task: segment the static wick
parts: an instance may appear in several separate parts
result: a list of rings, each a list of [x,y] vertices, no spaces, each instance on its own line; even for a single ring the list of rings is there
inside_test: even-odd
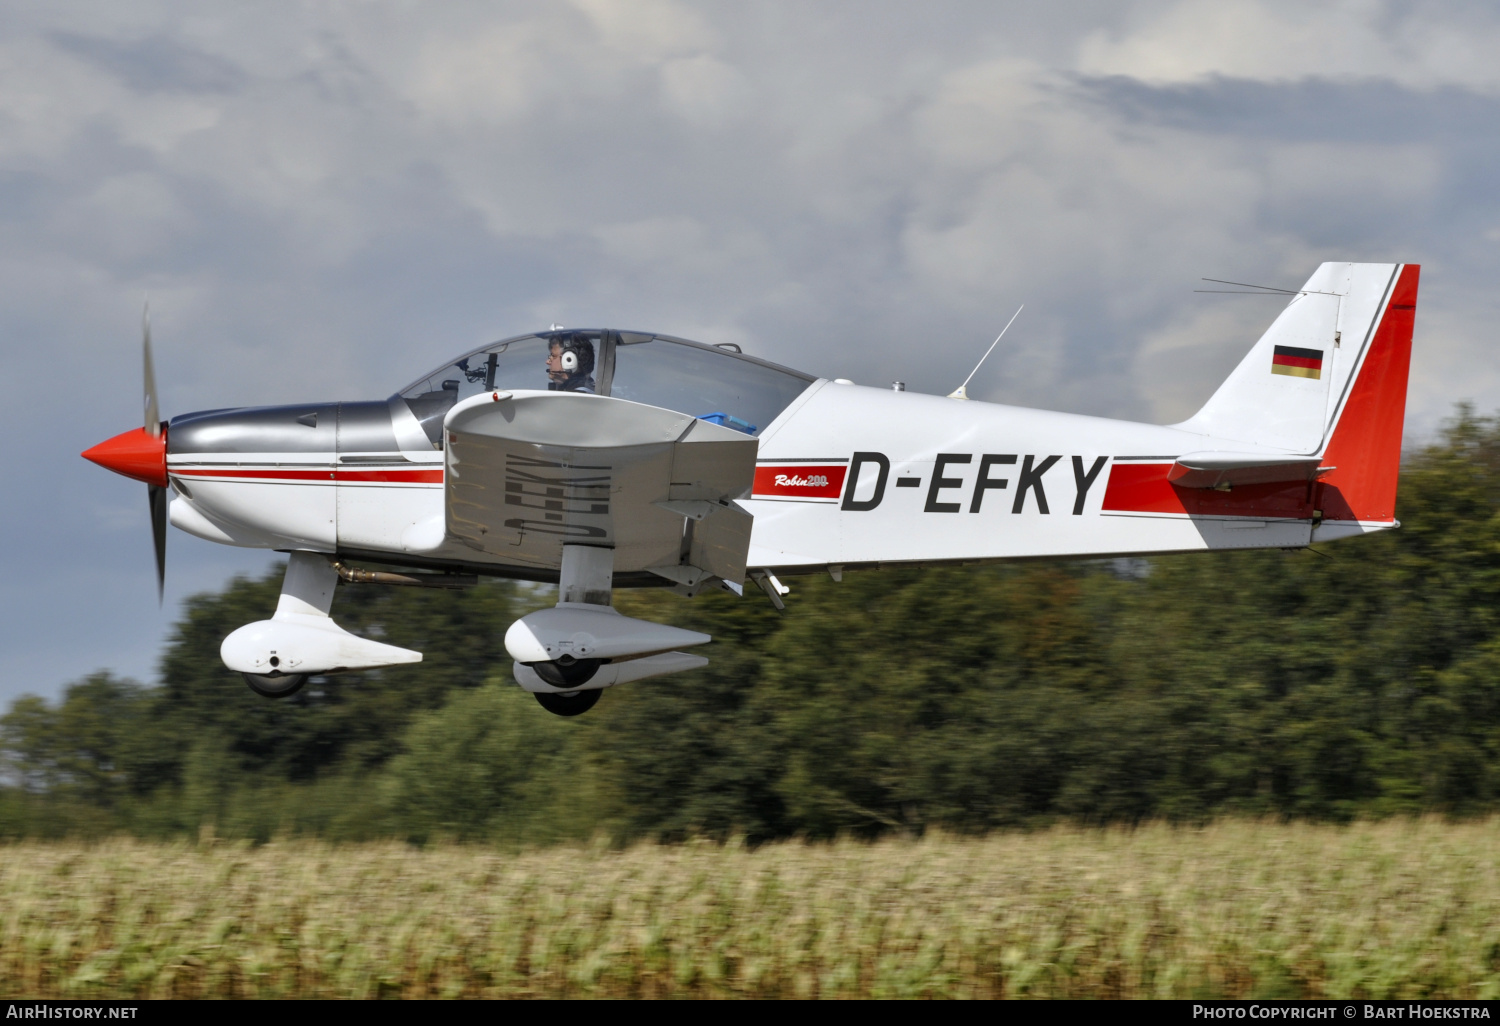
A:
[[[990,354],[1024,308],[1023,303],[1005,326],[979,362],[960,386],[947,397],[961,400],[968,400],[966,386],[983,364]]]

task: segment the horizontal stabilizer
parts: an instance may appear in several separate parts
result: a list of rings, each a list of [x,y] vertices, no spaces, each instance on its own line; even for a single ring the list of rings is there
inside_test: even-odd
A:
[[[1251,453],[1212,451],[1191,453],[1178,457],[1168,473],[1168,481],[1179,487],[1210,489],[1257,484],[1308,481],[1335,468],[1321,466],[1321,456],[1287,456]]]

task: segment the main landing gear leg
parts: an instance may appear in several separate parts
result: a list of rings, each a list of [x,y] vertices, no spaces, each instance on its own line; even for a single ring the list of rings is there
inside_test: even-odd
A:
[[[512,623],[505,634],[505,648],[513,660],[512,671],[518,685],[537,696],[544,708],[561,715],[577,715],[593,705],[605,687],[703,667],[708,660],[676,650],[710,642],[707,634],[624,616],[609,605],[613,568],[613,550],[572,545],[564,546],[557,606],[537,610]]]
[[[315,553],[298,551],[290,553],[277,610],[278,615],[296,614],[328,617],[337,583],[337,573],[327,558]],[[286,698],[301,690],[310,674],[290,672],[282,665],[283,657],[274,651],[268,658],[270,673],[243,672],[242,676],[251,690],[258,695],[269,698]]]
[[[613,549],[565,544],[559,578],[558,604],[581,604],[609,607],[612,599]],[[531,664],[538,677],[551,686],[559,688],[586,684],[597,674],[601,660],[563,654],[557,660]],[[603,689],[594,688],[565,692],[534,692],[537,701],[548,711],[561,716],[576,716],[590,710],[599,700]]]
[[[252,691],[267,698],[285,698],[297,692],[311,675],[421,662],[421,653],[350,634],[338,627],[328,615],[339,575],[326,555],[298,550],[290,553],[278,606],[271,619],[246,625],[226,636],[219,652],[227,668],[241,673]]]

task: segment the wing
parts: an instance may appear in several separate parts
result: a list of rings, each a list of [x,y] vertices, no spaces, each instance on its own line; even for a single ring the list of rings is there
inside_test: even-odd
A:
[[[681,413],[613,398],[579,393],[518,391],[485,393],[456,405],[446,418],[445,516],[449,539],[508,562],[541,567],[560,567],[564,543],[613,548],[615,573],[648,570],[682,584],[695,585],[711,576],[738,584],[743,581],[752,517],[733,501],[750,493],[758,445],[756,438]]]

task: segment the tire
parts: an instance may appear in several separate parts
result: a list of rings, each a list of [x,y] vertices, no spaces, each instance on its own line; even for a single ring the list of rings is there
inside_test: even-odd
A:
[[[603,661],[596,659],[575,660],[565,656],[563,660],[531,663],[531,667],[544,682],[554,687],[563,688],[575,688],[583,685],[593,678]]]
[[[535,692],[535,697],[545,710],[557,715],[568,717],[581,715],[597,705],[603,689],[590,689],[569,693],[549,693]]]
[[[308,678],[308,674],[289,674],[265,675],[242,673],[243,678],[251,690],[262,697],[276,699],[289,697],[301,689]]]

